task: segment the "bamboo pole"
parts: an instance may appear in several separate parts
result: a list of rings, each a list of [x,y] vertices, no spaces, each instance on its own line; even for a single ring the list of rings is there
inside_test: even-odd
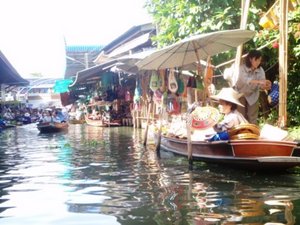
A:
[[[158,155],[159,155],[160,151],[161,138],[162,128],[163,112],[164,111],[163,108],[163,102],[162,105],[159,116],[159,124],[160,122],[159,126],[158,135],[157,139],[156,148],[155,148]]]
[[[288,63],[288,18],[287,20],[288,14],[288,1],[284,0],[280,0],[280,19],[279,28],[280,32],[279,43],[279,125],[280,127],[284,127],[286,126],[287,114],[287,82],[288,66],[287,61]]]
[[[146,126],[144,136],[144,146],[148,145],[147,144],[148,132],[150,117],[153,105],[152,97],[149,103],[148,104],[148,105],[147,109],[148,107],[147,117]]]
[[[186,115],[186,122],[187,138],[187,150],[188,154],[189,168],[191,171],[193,168],[193,161],[192,152],[191,135],[191,127],[189,122],[189,118],[190,114],[189,115],[189,110],[188,108]],[[190,98],[192,97],[188,95],[191,95],[191,92],[187,92],[188,97]]]
[[[246,29],[247,24],[248,12],[249,12],[250,0],[242,0],[241,3],[241,14],[240,29]],[[242,56],[243,44],[242,44],[238,46],[236,54],[234,69],[234,80],[232,80],[231,85],[234,86],[236,82],[239,75],[239,69],[241,61]]]

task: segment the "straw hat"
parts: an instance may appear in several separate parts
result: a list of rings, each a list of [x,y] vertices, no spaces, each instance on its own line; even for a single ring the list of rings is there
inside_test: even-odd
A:
[[[220,92],[217,95],[213,95],[209,97],[216,100],[222,100],[230,102],[238,105],[244,107],[244,106],[238,99],[243,95],[239,93],[232,88],[222,88]]]

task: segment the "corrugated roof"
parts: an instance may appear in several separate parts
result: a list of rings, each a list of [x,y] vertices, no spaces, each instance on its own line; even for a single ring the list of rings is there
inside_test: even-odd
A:
[[[27,85],[30,83],[25,79],[20,76],[20,75],[11,64],[7,59],[4,54],[0,51],[0,84],[17,85]]]
[[[86,52],[97,51],[99,52],[103,47],[104,46],[90,45],[70,45],[66,46],[66,51],[69,52]]]

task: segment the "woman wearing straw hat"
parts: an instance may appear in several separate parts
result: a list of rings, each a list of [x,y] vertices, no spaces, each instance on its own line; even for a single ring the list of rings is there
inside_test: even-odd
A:
[[[229,129],[242,123],[248,123],[248,122],[245,118],[237,109],[238,106],[244,107],[238,99],[242,96],[232,88],[222,88],[222,90],[216,95],[211,96],[210,98],[217,100],[218,100],[219,104],[219,109],[222,114],[224,114],[224,116],[223,120],[215,125],[214,128],[216,132],[221,132],[226,131]]]

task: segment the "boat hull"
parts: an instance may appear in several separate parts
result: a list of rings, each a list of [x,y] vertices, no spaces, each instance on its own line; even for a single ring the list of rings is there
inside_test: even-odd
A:
[[[107,122],[102,120],[94,120],[90,119],[86,116],[85,115],[85,120],[88,125],[99,127],[111,127],[122,126],[121,121],[117,120],[111,122]]]
[[[68,129],[68,123],[41,123],[37,125],[38,130],[42,133],[51,133],[64,131]]]
[[[106,125],[102,120],[97,120],[89,119],[86,115],[85,118],[86,124],[91,125],[89,126],[103,127],[107,127],[107,123]]]
[[[294,167],[300,165],[300,157],[294,156],[294,150],[297,144],[293,142],[281,141],[253,140],[235,140],[233,141],[218,141],[214,142],[196,141],[192,141],[192,156],[193,160],[197,160],[209,163],[215,163],[253,170],[263,170],[267,169],[278,170],[282,170]],[[184,156],[188,157],[187,148],[187,140],[162,136],[161,139],[161,145],[162,149]]]

